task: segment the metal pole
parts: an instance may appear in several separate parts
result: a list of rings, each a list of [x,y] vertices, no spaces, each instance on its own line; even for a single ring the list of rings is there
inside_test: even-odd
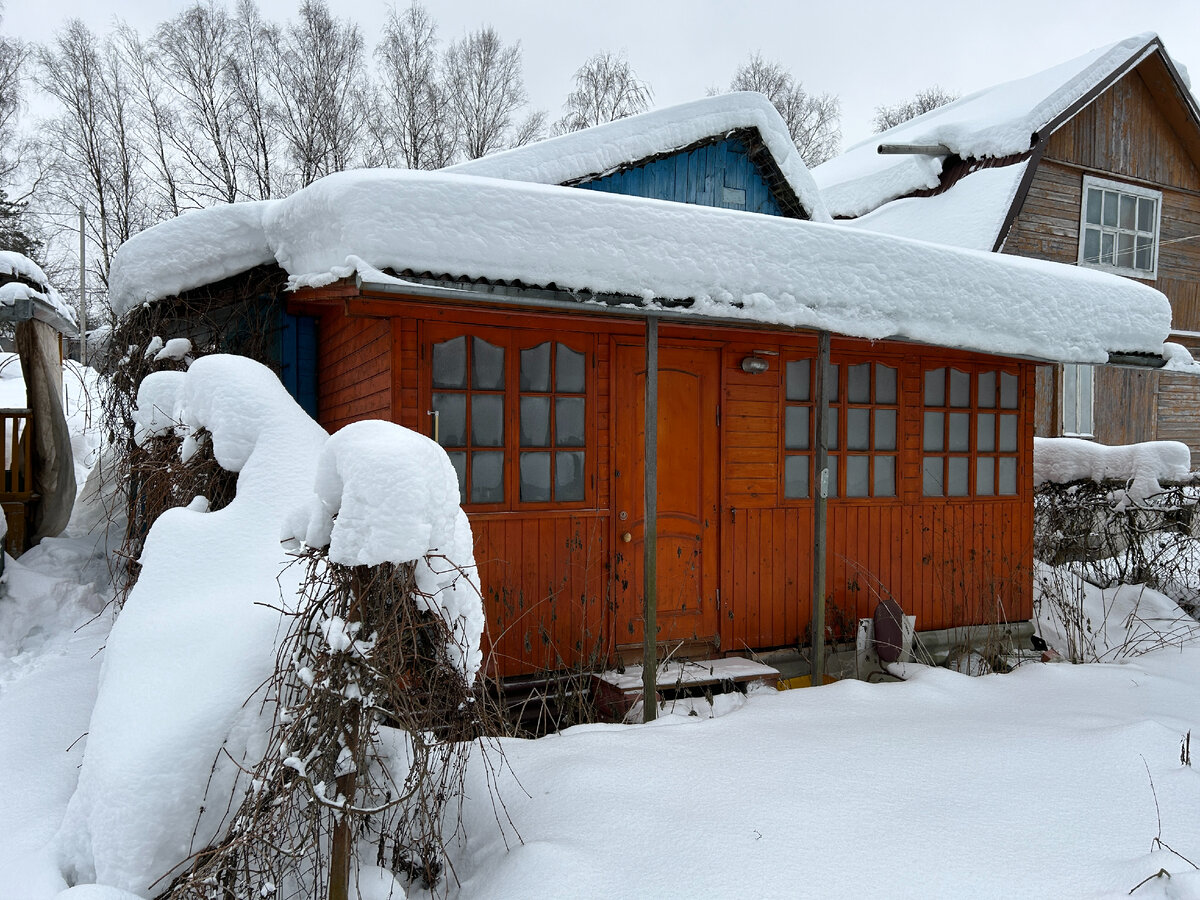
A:
[[[812,644],[811,685],[823,685],[825,648],[825,617],[828,471],[828,444],[826,432],[829,389],[827,374],[830,355],[830,332],[823,331],[818,334],[818,350],[814,375],[815,466],[813,572],[812,595]]]
[[[87,319],[86,296],[86,260],[85,237],[85,216],[84,207],[80,204],[79,211],[79,259],[80,263],[79,278],[79,321],[80,343],[80,361],[82,365],[87,366]]]
[[[644,558],[643,563],[644,585],[643,722],[648,722],[656,719],[657,618],[657,428],[658,372],[658,317],[649,316],[646,325],[646,365],[644,411]]]

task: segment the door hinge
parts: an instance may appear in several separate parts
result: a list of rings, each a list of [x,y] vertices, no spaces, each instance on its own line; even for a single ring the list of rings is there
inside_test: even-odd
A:
[[[720,404],[717,404],[716,409],[716,426],[719,428],[721,425],[721,408]]]
[[[719,615],[721,608],[721,592],[719,588],[716,591],[716,610]]]

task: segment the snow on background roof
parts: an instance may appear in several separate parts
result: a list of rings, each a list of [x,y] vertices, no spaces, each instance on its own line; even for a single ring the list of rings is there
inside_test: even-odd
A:
[[[755,128],[805,210],[814,222],[831,220],[814,180],[801,158],[778,111],[762,93],[734,92],[658,109],[451,166],[443,171],[546,184],[557,184],[607,174],[626,165],[687,147],[703,140],[745,128]]]
[[[1170,307],[1164,295],[1132,280],[1056,264],[943,247],[832,225],[561,187],[407,170],[358,170],[329,176],[283,200],[215,208],[171,220],[137,235],[118,250],[111,274],[112,302],[120,315],[140,303],[220,280],[273,257],[290,274],[290,287],[326,285],[364,266],[626,296],[646,302],[691,299],[690,314],[828,331],[867,339],[898,338],[979,351],[1075,362],[1104,362],[1111,350],[1161,355],[1170,326]],[[261,234],[251,225],[261,210]]]
[[[35,301],[45,306],[51,314],[63,321],[51,323],[64,330],[77,329],[77,318],[74,310],[53,287],[42,269],[28,257],[14,251],[0,251],[0,272],[35,282],[40,288],[14,281],[0,286],[0,306],[11,307],[22,301],[28,300]]]
[[[906,197],[893,200],[858,218],[839,223],[851,227],[981,251],[992,251],[1029,163],[1025,160],[1008,166],[980,169],[960,179],[951,190],[928,197]]]
[[[938,186],[943,157],[918,155],[878,155],[879,143],[941,144],[963,159],[1007,156],[1030,150],[1032,136],[1115,72],[1134,66],[1160,45],[1154,33],[1144,33],[1101,48],[1029,76],[981,90],[853,145],[843,154],[815,168],[812,174],[833,216],[857,217],[893,199]]]

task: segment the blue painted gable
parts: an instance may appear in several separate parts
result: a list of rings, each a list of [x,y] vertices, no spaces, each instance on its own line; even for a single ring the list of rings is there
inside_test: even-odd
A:
[[[784,215],[775,196],[749,156],[746,144],[735,138],[728,138],[716,142],[686,150],[625,170],[576,184],[576,187],[613,193],[723,208],[744,210],[776,216]]]

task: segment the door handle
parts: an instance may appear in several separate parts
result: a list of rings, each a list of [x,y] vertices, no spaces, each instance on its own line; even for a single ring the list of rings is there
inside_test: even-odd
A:
[[[631,542],[632,538],[631,532],[625,531],[621,536],[621,540],[626,543]]]

